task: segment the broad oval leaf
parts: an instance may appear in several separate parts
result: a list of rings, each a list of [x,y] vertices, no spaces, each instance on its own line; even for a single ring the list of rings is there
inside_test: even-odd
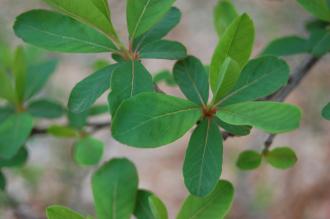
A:
[[[134,210],[137,192],[138,180],[137,171],[133,163],[126,159],[120,158],[122,159],[113,159],[103,165],[100,169],[96,171],[92,178],[92,186],[97,216],[100,219],[129,219],[133,213]]]
[[[112,42],[106,37],[100,33],[86,25],[83,24],[67,16],[58,13],[45,10],[33,10],[22,14],[16,18],[14,28],[16,35],[26,42],[45,49],[53,51],[73,53],[88,53],[109,52],[117,50]]]
[[[323,118],[328,119],[326,120],[330,120],[330,103],[329,103],[323,108],[322,113]]]
[[[127,3],[127,10],[126,8],[127,19],[128,31],[131,39],[138,37],[147,31],[154,25],[161,20],[164,15],[168,12],[175,0],[128,0]]]
[[[236,162],[236,166],[242,170],[250,170],[255,169],[260,166],[262,159],[262,158],[261,154],[255,151],[251,150],[246,150],[239,154],[239,156]]]
[[[13,155],[15,156],[9,159],[1,159],[0,157],[0,168],[3,167],[19,167],[25,164],[28,158],[28,152],[26,148],[27,147],[21,147],[17,153],[17,154]]]
[[[139,52],[139,57],[147,59],[147,58],[154,59],[162,59],[175,60],[180,59],[186,57],[187,53],[186,49],[181,43],[173,41],[165,40],[157,40],[159,41],[154,41],[150,43],[143,45],[138,52]]]
[[[327,1],[329,0],[298,0],[298,1],[304,8],[315,16],[321,19],[326,21],[330,21],[330,6],[328,6]]]
[[[103,142],[99,140],[92,137],[84,137],[74,144],[74,158],[77,163],[81,165],[94,165],[98,163],[101,159],[102,158],[104,145]]]
[[[307,44],[307,40],[301,37],[297,36],[286,36],[288,37],[284,37],[276,39],[269,43],[264,50],[263,49],[262,55],[285,56],[299,54],[308,52]]]
[[[113,119],[112,128],[112,134],[115,139],[122,143],[136,147],[158,147],[172,142],[183,136],[197,121],[201,116],[201,111],[199,106],[194,103],[179,98],[158,93],[141,93],[123,102],[118,109]]]
[[[224,180],[220,180],[215,188],[212,193],[207,196],[202,198],[191,195],[187,197],[183,204],[179,213],[177,219],[223,219],[228,214],[232,204],[234,196],[234,190],[233,185],[229,182]]]
[[[27,110],[31,115],[35,117],[42,118],[55,119],[60,117],[64,115],[65,111],[64,107],[60,104],[57,102],[44,99],[39,99],[41,100],[36,100],[32,102],[28,105]]]
[[[168,219],[168,215],[167,210],[165,205],[157,196],[153,195],[152,195],[148,198],[150,206],[150,207],[155,219]]]
[[[231,1],[232,0],[219,0],[218,3],[214,9],[214,22],[215,28],[217,32],[219,37],[221,37],[227,28],[238,15],[238,14],[234,6]]]
[[[208,100],[209,92],[208,77],[204,67],[202,63],[196,57],[190,56],[186,58],[177,62],[174,67],[173,72],[175,81],[179,86],[181,90],[185,95],[189,99],[194,102],[201,105],[206,105]]]
[[[56,205],[55,205],[48,207],[46,210],[47,219],[85,219],[85,217],[80,214],[79,213],[72,210],[68,208],[62,206]]]
[[[297,161],[297,157],[295,153],[291,148],[287,147],[277,147],[279,148],[275,148],[270,151],[268,151],[265,155],[267,162],[271,164],[274,167],[280,169],[287,169],[293,166]]]
[[[258,101],[256,102],[247,102],[239,103],[222,107],[219,108],[217,115],[220,119],[227,123],[235,125],[250,125],[269,133],[279,133],[291,131],[299,127],[301,115],[299,108],[289,104],[274,102],[266,102]]]
[[[203,197],[207,195],[214,189],[218,182],[222,171],[223,149],[222,138],[219,130],[215,121],[211,119],[204,119],[197,127],[194,131],[190,139],[187,151],[186,152],[183,168],[184,181],[189,191],[193,195]]]

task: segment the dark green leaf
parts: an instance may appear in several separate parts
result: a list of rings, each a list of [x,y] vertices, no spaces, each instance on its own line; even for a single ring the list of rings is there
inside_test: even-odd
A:
[[[64,107],[60,104],[57,102],[52,101],[44,99],[40,99],[32,102],[28,105],[27,109],[30,114],[35,117],[42,118],[55,119],[60,117],[64,115],[65,111]]]
[[[183,204],[179,213],[177,219],[224,219],[227,214],[228,214],[232,204],[234,193],[234,189],[231,183],[227,181],[221,180],[211,194],[203,198],[197,197],[192,195],[188,196]]]
[[[148,198],[149,200],[150,207],[155,219],[168,219],[168,215],[166,207],[162,201],[156,196],[154,195],[152,195]]]
[[[136,203],[134,212],[134,216],[138,219],[155,219],[151,210],[151,208],[149,202],[149,197],[152,196],[152,193],[148,191],[144,190],[139,190],[137,194]]]
[[[165,85],[171,86],[175,86],[176,84],[176,83],[173,76],[170,71],[166,70],[162,70],[164,71],[161,71],[154,75],[153,79],[153,83],[159,84],[162,80],[163,81],[167,84]]]
[[[218,182],[222,171],[223,149],[222,138],[219,130],[217,126],[215,121],[210,119],[204,119],[197,127],[193,133],[190,139],[188,149],[187,149],[183,167],[183,172],[185,184],[192,195],[203,197],[207,195],[214,189]]]
[[[249,135],[252,128],[251,126],[242,125],[244,126],[232,125],[227,123],[219,119],[217,119],[217,123],[226,131],[236,136],[242,136]]]
[[[297,36],[288,36],[286,37],[279,38],[275,40],[274,40],[268,44],[262,53],[262,55],[268,55],[281,56],[294,55],[308,52],[307,45],[307,40],[301,37]]]
[[[1,107],[0,108],[0,124],[4,121],[11,115],[14,113],[15,113],[15,109],[9,106],[3,106]]]
[[[74,158],[77,163],[81,165],[93,165],[97,164],[101,159],[103,154],[104,143],[99,140],[92,137],[85,137],[76,142],[74,146]]]
[[[112,134],[115,139],[125,144],[137,147],[156,147],[171,143],[184,135],[197,121],[201,115],[201,111],[199,106],[191,102],[175,97],[157,93],[142,93],[131,98],[121,104],[113,120],[112,127]]]
[[[240,154],[237,161],[236,162],[236,166],[242,170],[250,170],[258,168],[260,166],[262,159],[262,158],[261,154],[255,151],[251,150],[247,150],[240,153]]]
[[[278,147],[280,148],[276,148],[266,153],[266,158],[267,162],[271,164],[273,167],[281,169],[287,169],[293,166],[297,161],[297,157],[295,153],[291,148],[285,147]]]
[[[208,100],[209,93],[208,76],[202,63],[196,57],[190,56],[182,60],[178,61],[175,65],[173,70],[174,78],[176,82],[179,86],[181,90],[185,95],[189,99],[197,104],[206,105]]]
[[[124,57],[118,54],[114,53],[110,56],[112,56],[112,59],[118,63],[127,61],[127,60],[123,58]]]
[[[48,207],[46,210],[47,219],[83,219],[86,217],[84,217],[80,214],[68,208],[57,205],[55,205]]]
[[[93,29],[67,16],[54,12],[43,10],[32,10],[17,17],[14,27],[16,35],[21,38],[26,42],[42,48],[54,51],[74,53],[91,53],[115,51],[117,49],[112,42],[105,36]]]
[[[3,190],[4,191],[6,187],[6,179],[4,174],[0,171],[0,190]]]
[[[322,113],[322,115],[325,119],[330,120],[330,103],[329,103],[323,108]]]
[[[330,21],[330,8],[328,7],[327,0],[298,0],[298,1],[304,8],[315,16],[321,19],[326,21]]]
[[[27,72],[27,66],[25,54],[23,47],[19,47],[16,49],[15,56],[13,66],[13,71],[15,79],[15,82],[16,96],[19,103],[22,103],[24,99],[24,93],[26,84]]]
[[[0,167],[17,167],[21,166],[25,164],[28,158],[28,152],[26,148],[25,147],[21,147],[15,156],[10,159],[1,159],[0,157]]]
[[[159,41],[154,41],[143,46],[141,48],[139,51],[139,58],[162,59],[175,60],[180,59],[186,57],[187,53],[186,48],[180,43],[175,41],[161,40],[157,40]]]
[[[234,6],[231,1],[232,0],[219,0],[214,10],[214,20],[215,28],[220,38],[222,35],[235,18],[238,17],[238,14]]]
[[[51,125],[47,130],[48,133],[56,137],[63,137],[68,138],[79,137],[79,132],[75,129],[69,127],[57,125]]]
[[[89,111],[89,116],[96,116],[107,113],[109,112],[109,108],[108,104],[105,104],[101,105],[96,105],[91,107]]]
[[[79,113],[74,113],[70,111],[68,113],[69,127],[77,129],[84,129],[82,128],[86,125],[88,116],[88,111],[86,111]]]
[[[307,45],[311,54],[318,57],[324,55],[330,51],[330,30],[320,29],[319,30],[315,30],[311,32],[310,38],[308,40]]]
[[[105,164],[93,175],[92,180],[92,185],[96,210],[97,215],[99,219],[129,219],[133,213],[134,210],[137,192],[138,180],[137,171],[133,163],[126,159],[113,159]]]

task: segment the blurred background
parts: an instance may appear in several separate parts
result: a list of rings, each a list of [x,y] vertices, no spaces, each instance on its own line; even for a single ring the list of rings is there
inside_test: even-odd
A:
[[[291,146],[298,154],[298,163],[292,168],[285,171],[276,170],[265,163],[255,171],[243,172],[235,168],[235,161],[242,150],[251,149],[262,150],[267,135],[254,130],[250,136],[230,139],[225,142],[224,162],[222,178],[232,181],[235,185],[236,191],[234,204],[228,219],[330,219],[330,123],[321,118],[320,113],[322,108],[330,99],[330,55],[327,55],[316,65],[302,83],[289,97],[286,101],[299,105],[303,111],[303,121],[300,130],[278,136],[275,140],[273,146]],[[9,204],[4,202],[4,194],[0,194],[0,219],[44,219],[44,208],[51,204],[62,204],[84,213],[93,215],[93,202],[90,185],[90,177],[96,168],[83,168],[76,165],[71,158],[72,141],[43,136],[36,136],[28,141],[29,160],[23,168],[5,171],[8,181],[8,192],[11,199]],[[103,158],[104,161],[114,157],[128,157],[137,165],[140,181],[140,187],[153,191],[165,202],[169,210],[170,218],[174,218],[187,193],[183,183],[182,164],[190,133],[175,143],[158,149],[135,149],[120,144],[112,139],[107,128],[95,134],[106,143],[106,151]],[[246,12],[253,18],[256,28],[256,40],[253,54],[257,55],[268,42],[277,37],[293,34],[305,35],[304,22],[312,17],[293,0],[232,0],[239,12]],[[201,58],[205,64],[209,62],[218,39],[213,27],[213,9],[217,0],[181,0],[176,3],[183,15],[181,22],[168,37],[181,42],[187,47],[189,53]],[[60,58],[60,64],[43,93],[66,104],[71,90],[76,83],[92,72],[91,65],[99,58],[110,59],[110,55],[49,54]],[[36,0],[0,0],[0,35],[14,48],[22,42],[13,35],[12,26],[17,15],[29,9],[46,8],[46,5]],[[127,38],[125,11],[125,0],[110,0],[113,20],[122,37]],[[150,72],[155,73],[163,69],[171,69],[174,62],[151,60],[145,63]],[[301,64],[304,56],[286,58],[291,67],[291,71]],[[183,96],[177,88],[170,88],[161,83],[161,89],[176,96]],[[107,98],[103,97],[98,102],[105,103]],[[39,126],[46,125],[40,120]],[[110,118],[99,118],[104,121]]]

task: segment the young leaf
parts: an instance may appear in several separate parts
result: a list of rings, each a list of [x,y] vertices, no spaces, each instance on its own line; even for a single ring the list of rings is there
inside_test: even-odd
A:
[[[219,0],[218,3],[214,9],[214,22],[215,28],[219,36],[220,37],[221,37],[227,28],[232,22],[234,19],[238,17],[238,14],[234,6],[231,1],[232,0]]]
[[[291,131],[299,127],[301,115],[299,108],[289,104],[274,102],[266,102],[258,101],[256,102],[247,102],[239,103],[222,107],[219,108],[217,115],[220,119],[227,123],[235,125],[250,125],[269,133],[279,133]]]
[[[76,130],[72,128],[64,126],[56,125],[51,125],[47,130],[48,134],[50,134],[56,137],[61,137],[68,138],[79,137],[79,132]]]
[[[99,140],[92,137],[86,137],[79,140],[79,141],[74,144],[74,158],[77,163],[81,165],[94,165],[98,163],[101,160],[103,152],[104,144]]]
[[[0,190],[4,191],[6,187],[6,179],[4,174],[0,171]]]
[[[137,171],[133,163],[126,159],[113,159],[105,164],[93,175],[92,180],[92,185],[97,216],[100,219],[129,219],[134,211],[135,203],[137,192],[138,180]]]
[[[330,7],[328,7],[327,0],[312,0],[314,1],[308,0],[298,0],[298,1],[304,8],[315,16],[321,19],[321,20],[330,21]]]
[[[230,182],[224,180],[220,180],[215,188],[212,193],[207,196],[202,198],[191,195],[187,197],[183,204],[179,213],[177,219],[218,219],[222,219],[228,214],[232,204],[234,193],[234,188]]]
[[[68,208],[62,206],[56,205],[55,205],[48,207],[46,210],[47,219],[84,219],[85,217],[80,214],[79,213],[72,210]]]
[[[247,150],[240,153],[240,154],[237,161],[236,162],[236,166],[242,170],[250,170],[258,168],[260,166],[262,159],[262,158],[261,154],[255,151],[251,150]]]
[[[25,53],[23,47],[18,47],[15,53],[15,56],[13,66],[13,71],[15,79],[15,85],[17,100],[20,102],[18,103],[22,103],[24,99],[24,92],[26,84],[27,65],[26,60]]]
[[[186,49],[181,43],[173,41],[163,40],[157,40],[159,41],[154,41],[143,46],[141,48],[139,51],[139,57],[141,58],[162,59],[175,60],[180,59],[186,57],[187,52]]]
[[[230,25],[225,32],[222,37],[214,53],[211,61],[210,70],[210,76],[211,88],[214,94],[216,92],[217,86],[212,81],[216,80],[220,71],[221,66],[227,57],[229,57],[236,61],[242,69],[247,62],[250,56],[252,50],[254,39],[254,28],[253,23],[247,14],[243,14],[235,19]]]
[[[152,195],[148,198],[150,206],[150,207],[155,219],[168,219],[168,215],[167,210],[165,205],[157,196],[153,195]]]
[[[14,86],[12,81],[8,74],[3,70],[0,67],[0,98],[6,99],[6,100],[12,104],[15,104],[16,100],[16,94]]]
[[[135,209],[134,212],[134,216],[138,219],[155,219],[155,218],[151,210],[150,204],[149,201],[149,197],[152,196],[152,193],[148,191],[144,190],[138,190],[136,201]]]
[[[53,51],[73,53],[88,53],[109,52],[117,50],[114,45],[108,38],[97,31],[84,24],[81,23],[67,16],[58,13],[45,10],[33,10],[22,14],[16,18],[14,28],[16,35],[26,42],[45,49]]]
[[[235,86],[230,93],[221,99],[220,98],[219,105],[227,105],[240,102],[254,100],[271,94],[286,84],[288,80],[289,76],[289,68],[285,61],[279,59],[275,57],[269,56],[265,56],[250,61],[245,67],[241,73],[240,77]]]
[[[126,9],[128,29],[130,37],[130,39],[134,39],[138,37],[147,31],[163,18],[167,12],[168,12],[175,0],[128,0]]]
[[[3,123],[0,124],[0,158],[5,159],[9,159],[16,155],[21,147],[25,142],[29,136],[31,132],[33,125],[32,117],[26,113],[22,113],[18,114],[15,114],[6,119]]]
[[[166,70],[163,70],[154,75],[153,79],[153,83],[157,84],[161,82],[162,81],[163,81],[167,84],[165,85],[171,86],[175,86],[176,84],[176,83],[173,76],[170,71]]]
[[[237,126],[239,125],[232,125],[227,123],[223,121],[218,118],[217,118],[216,122],[217,122],[220,127],[221,127],[226,131],[234,135],[238,136],[242,136],[249,135],[252,128],[251,126],[243,125]]]
[[[307,40],[301,37],[297,36],[286,36],[288,37],[284,37],[276,39],[269,43],[263,51],[262,54],[263,55],[283,56],[294,55],[308,52],[307,45]]]
[[[28,152],[26,148],[27,147],[21,147],[15,156],[10,159],[1,159],[0,157],[0,168],[3,167],[19,167],[25,164],[28,158]]]
[[[28,105],[27,110],[31,115],[35,117],[42,118],[55,119],[60,117],[64,115],[65,111],[64,107],[60,104],[57,102],[52,101],[44,99],[39,99],[41,100],[36,100],[32,102]]]
[[[183,169],[184,180],[185,184],[192,195],[203,197],[210,193],[214,189],[216,185],[219,180],[222,170],[223,150],[222,138],[219,130],[217,126],[215,121],[211,119],[204,119],[197,127],[193,133],[190,139],[184,162]]]
[[[265,156],[268,163],[269,163],[274,167],[280,169],[287,169],[293,166],[297,161],[297,157],[295,153],[291,148],[285,147],[279,147],[267,152]]]
[[[114,115],[118,107],[124,100],[137,94],[143,92],[152,92],[154,88],[153,89],[153,84],[151,75],[139,61],[128,61],[120,63],[118,67],[114,72],[111,79],[111,92],[109,96],[109,102],[111,114]]]
[[[330,120],[330,103],[329,103],[323,108],[322,113],[323,118],[328,119],[326,120]]]
[[[115,64],[104,68],[90,75],[81,81],[75,86],[71,92],[68,104],[68,107],[72,112],[79,113],[83,112],[89,109],[94,103],[105,91],[109,89],[110,85],[111,76],[114,71],[119,65]]]
[[[201,116],[201,111],[199,106],[191,102],[175,97],[157,93],[142,93],[131,98],[123,102],[118,109],[112,124],[112,133],[113,137],[122,143],[136,147],[156,147],[171,143],[184,135],[197,121]]]
[[[208,77],[203,65],[196,57],[190,56],[186,58],[177,62],[174,67],[173,72],[175,81],[179,86],[181,90],[185,95],[189,99],[194,102],[201,105],[206,105],[208,100],[209,92]]]

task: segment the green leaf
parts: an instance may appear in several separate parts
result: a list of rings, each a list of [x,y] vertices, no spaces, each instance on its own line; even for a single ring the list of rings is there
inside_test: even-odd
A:
[[[11,68],[12,62],[12,55],[11,50],[7,42],[3,41],[3,39],[0,39],[0,69],[7,70]]]
[[[57,102],[52,101],[44,99],[39,99],[41,100],[36,100],[32,102],[28,105],[27,110],[31,115],[35,117],[42,118],[55,119],[60,117],[64,115],[65,114],[65,110],[63,106]]]
[[[69,111],[67,116],[68,116],[69,123],[69,127],[74,128],[79,130],[83,129],[87,122],[88,115],[88,111],[86,111],[79,113],[74,113],[70,111]]]
[[[110,11],[108,5],[105,0],[69,0],[71,1],[65,0],[45,0],[47,3],[60,11],[65,14],[72,17],[77,20],[97,29],[101,31],[106,34],[112,38],[116,38],[116,33],[110,19]]]
[[[109,108],[108,104],[101,104],[103,105],[99,104],[101,105],[96,105],[91,107],[89,111],[89,116],[96,116],[104,114],[109,112]]]
[[[292,105],[282,103],[274,102],[266,102],[259,101],[255,102],[247,102],[239,103],[222,107],[219,108],[217,115],[220,119],[227,123],[235,125],[250,125],[269,133],[279,133],[291,131],[299,127],[301,115],[300,109]]]
[[[16,18],[14,28],[16,35],[26,42],[45,49],[53,51],[73,53],[88,53],[109,52],[117,50],[112,42],[105,36],[93,29],[67,16],[54,12],[43,10],[33,10],[22,14]]]
[[[55,125],[51,125],[47,130],[48,133],[56,137],[60,137],[69,138],[79,137],[79,132],[75,129],[65,126]]]
[[[15,109],[10,106],[3,106],[1,107],[0,108],[0,124],[4,121],[11,115],[14,113],[15,113]]]
[[[6,179],[4,174],[0,171],[0,190],[4,191],[6,187]]]
[[[100,219],[130,219],[134,210],[137,192],[138,180],[137,171],[133,163],[126,159],[122,158],[120,159],[113,159],[105,164],[93,175],[92,180],[92,185],[97,216]]]
[[[136,201],[135,209],[134,212],[134,216],[138,219],[155,219],[155,218],[151,210],[150,204],[149,201],[149,197],[152,196],[152,193],[148,191],[144,190],[138,190]]]
[[[81,165],[94,165],[98,163],[101,159],[102,158],[104,145],[102,141],[99,140],[92,137],[86,137],[79,140],[79,141],[74,144],[74,158],[77,163]]]
[[[120,104],[126,99],[142,92],[148,92],[148,91],[152,92],[154,88],[153,89],[153,84],[151,75],[139,61],[129,61],[120,63],[118,67],[114,72],[111,79],[111,92],[109,96],[109,102],[111,114],[114,115]]]
[[[248,15],[244,14],[235,19],[230,25],[225,32],[220,40],[219,44],[216,48],[211,61],[210,70],[210,76],[211,88],[214,94],[216,92],[217,86],[213,81],[217,79],[220,72],[220,68],[227,57],[229,57],[237,62],[242,69],[249,59],[252,50],[254,39],[254,26],[252,21]]]
[[[156,147],[171,143],[184,135],[197,121],[201,116],[201,111],[199,106],[191,102],[175,97],[157,93],[143,93],[132,97],[122,103],[113,119],[112,128],[112,134],[115,139],[125,144],[136,147]]]
[[[139,50],[140,47],[144,45],[154,41],[159,40],[167,35],[179,22],[181,18],[181,13],[179,9],[175,7],[172,7],[160,21],[156,24],[148,31],[143,34],[134,40],[133,45],[134,50]]]
[[[38,93],[44,86],[48,80],[50,76],[54,73],[58,62],[56,59],[51,59],[41,63],[33,65],[28,67],[27,72],[26,84],[24,94],[25,92],[25,100],[29,99]]]
[[[330,21],[330,7],[328,7],[327,2],[327,0],[312,0],[314,1],[308,0],[298,0],[298,1],[304,8],[315,16],[321,19],[321,20]]]
[[[234,19],[238,17],[238,14],[234,6],[231,1],[232,0],[219,0],[215,8],[214,9],[214,22],[215,28],[219,36],[220,37],[221,37],[227,28],[232,22]]]
[[[320,29],[319,30],[315,30],[311,32],[310,38],[308,40],[307,45],[311,54],[315,56],[320,57],[323,55],[324,55],[330,51],[330,30]]]
[[[186,48],[180,43],[175,41],[163,40],[157,40],[159,41],[154,41],[143,46],[141,48],[139,51],[139,57],[149,59],[147,58],[154,59],[162,59],[175,60],[180,59],[186,57],[187,53]]]
[[[148,198],[150,206],[150,207],[155,219],[168,219],[168,215],[167,210],[165,205],[157,196],[153,195],[152,195]]]
[[[223,149],[222,138],[219,130],[215,121],[211,119],[204,119],[197,127],[194,131],[190,139],[188,148],[186,152],[183,168],[183,172],[185,184],[192,195],[203,197],[207,195],[214,189],[218,182],[222,171]]]
[[[220,105],[227,105],[240,102],[253,100],[270,95],[271,94],[276,91],[283,86],[286,85],[289,77],[289,68],[285,61],[279,59],[275,57],[269,56],[265,56],[250,61],[246,66],[241,73],[240,77],[235,86],[230,93],[221,99],[218,103]]]
[[[255,151],[251,150],[247,150],[240,153],[240,154],[237,161],[236,162],[236,166],[242,170],[250,170],[258,168],[260,166],[262,159],[262,155],[259,153]]]
[[[47,219],[84,219],[85,217],[78,213],[68,208],[62,206],[56,205],[55,205],[48,207],[46,210]]]
[[[17,100],[20,102],[18,103],[22,103],[24,99],[24,92],[26,84],[27,66],[25,54],[23,47],[19,47],[16,49],[15,56],[13,66],[13,71],[15,79],[15,85]]]
[[[322,113],[323,118],[328,119],[326,120],[330,120],[330,103],[329,103],[323,108]]]
[[[192,195],[188,196],[184,202],[178,215],[177,219],[222,219],[228,214],[232,204],[234,193],[234,188],[230,182],[224,180],[220,180],[215,188],[212,193],[207,196],[203,198],[197,197]]]
[[[16,95],[15,89],[12,81],[10,77],[6,72],[1,69],[0,70],[0,98],[4,98],[5,99],[12,104],[15,104],[16,100],[15,94]]]
[[[244,136],[249,135],[252,128],[253,127],[244,125],[243,126],[233,125],[227,123],[223,121],[218,118],[216,120],[219,126],[220,126],[226,131],[236,136]]]
[[[104,68],[90,75],[81,81],[75,86],[71,92],[68,104],[68,107],[72,112],[79,113],[83,112],[89,109],[94,103],[105,91],[109,89],[111,79],[113,71],[119,66],[115,64]]]
[[[279,147],[267,152],[265,156],[268,163],[272,165],[274,167],[280,169],[287,169],[293,166],[297,161],[297,157],[295,153],[291,148],[285,147]]]
[[[307,40],[301,37],[297,36],[286,36],[288,37],[284,37],[276,39],[269,43],[263,51],[262,54],[263,55],[283,56],[294,55],[308,52],[307,45]]]
[[[33,125],[32,117],[26,113],[22,113],[18,114],[14,114],[0,124],[0,158],[5,159],[9,159],[15,156],[21,147],[25,143],[31,132]]]
[[[28,152],[26,148],[27,147],[21,147],[15,156],[9,159],[1,159],[0,157],[0,167],[19,167],[25,164],[28,158]]]
[[[138,37],[147,31],[160,21],[170,9],[175,0],[128,0],[127,3],[126,13],[127,15],[127,22],[130,39],[134,39]]]
[[[99,59],[95,61],[92,65],[92,69],[95,71],[101,70],[102,69],[110,65],[111,63],[106,59]]]
[[[181,90],[189,100],[201,105],[206,105],[208,100],[209,93],[208,76],[203,65],[200,60],[193,56],[189,56],[182,60],[178,61],[175,65],[173,70],[174,78],[176,82],[179,86]]]
[[[162,81],[164,81],[166,85],[171,86],[175,86],[176,84],[176,83],[173,76],[170,71],[166,70],[163,70],[159,72],[154,75],[153,79],[153,83],[157,84],[161,82]]]

